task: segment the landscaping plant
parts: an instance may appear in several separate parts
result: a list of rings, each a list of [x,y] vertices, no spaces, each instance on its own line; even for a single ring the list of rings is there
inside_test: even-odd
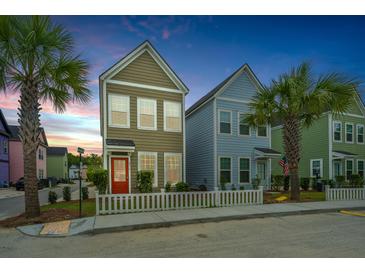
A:
[[[175,191],[178,192],[185,192],[189,191],[189,185],[187,183],[183,182],[179,182],[175,184]]]
[[[153,172],[151,171],[139,171],[137,174],[137,187],[140,193],[150,193],[152,192],[153,178]]]
[[[359,188],[359,187],[363,187],[364,183],[363,179],[360,175],[356,174],[352,174],[350,178],[350,187]]]
[[[284,184],[284,176],[282,175],[275,175],[271,178],[273,178],[273,181],[271,185],[271,189],[274,191],[280,191]]]
[[[310,184],[310,178],[304,177],[305,178],[301,178],[300,182],[302,190],[307,191],[309,190]]]
[[[339,74],[335,73],[331,73],[314,78],[312,74],[312,69],[308,63],[304,63],[299,66],[281,75],[268,86],[263,86],[259,88],[258,94],[254,97],[249,105],[252,112],[246,116],[246,122],[253,126],[271,124],[275,121],[280,121],[283,126],[282,130],[284,150],[288,162],[291,187],[291,192],[290,199],[300,201],[299,163],[301,151],[301,142],[302,130],[311,126],[314,122],[320,118],[322,113],[329,110],[333,114],[341,114],[347,111],[351,104],[353,98],[357,96],[355,91],[358,85],[358,83]]]
[[[93,172],[93,182],[95,186],[99,193],[100,194],[106,194],[108,182],[108,171],[103,169],[98,169]]]
[[[12,90],[20,92],[18,114],[18,120],[20,127],[19,136],[22,143],[24,159],[24,168],[25,212],[27,217],[35,217],[40,215],[40,209],[37,184],[37,150],[40,144],[41,124],[40,119],[41,102],[51,102],[55,110],[63,113],[70,102],[87,103],[90,98],[90,91],[87,87],[88,64],[78,56],[74,54],[74,42],[70,33],[62,26],[52,22],[49,16],[0,16],[0,91]]]
[[[289,176],[285,176],[284,179],[284,191],[289,191],[290,185],[290,178]]]
[[[51,205],[52,204],[56,203],[58,198],[57,193],[53,191],[49,191],[48,197],[48,201]]]
[[[89,198],[89,193],[88,188],[89,187],[85,186],[81,188],[82,194],[82,200],[85,200]]]
[[[66,201],[70,201],[71,199],[71,190],[69,186],[67,186],[63,188],[63,200]]]
[[[171,192],[171,185],[168,181],[165,185],[165,192]]]

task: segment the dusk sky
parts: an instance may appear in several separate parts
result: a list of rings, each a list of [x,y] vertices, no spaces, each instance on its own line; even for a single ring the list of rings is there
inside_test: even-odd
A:
[[[101,140],[99,127],[98,76],[105,70],[146,39],[149,40],[189,88],[190,92],[186,99],[186,109],[244,63],[248,63],[261,81],[266,85],[272,79],[303,61],[310,61],[316,73],[337,71],[354,77],[365,82],[365,16],[218,16],[165,16],[161,17],[151,16],[55,16],[51,18],[63,25],[74,35],[77,52],[90,63],[90,87],[93,97],[88,106],[70,105],[64,114],[56,114],[49,103],[44,103],[41,119],[50,146],[67,146],[72,153],[77,146],[85,147],[87,153],[101,153]],[[18,93],[0,93],[0,106],[9,124],[17,124]]]

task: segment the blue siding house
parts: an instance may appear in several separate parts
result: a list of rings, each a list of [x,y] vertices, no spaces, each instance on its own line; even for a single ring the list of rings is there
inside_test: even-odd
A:
[[[245,64],[236,71],[211,91],[200,99],[186,111],[186,131],[187,183],[196,186],[205,185],[210,191],[216,187],[221,188],[224,183],[226,189],[234,188],[238,189],[242,186],[246,188],[252,188],[252,179],[259,179],[260,183],[266,189],[270,187],[271,175],[271,159],[280,157],[280,153],[271,149],[270,125],[253,128],[244,123],[245,116],[249,111],[249,102],[256,94],[261,84],[248,65]]]

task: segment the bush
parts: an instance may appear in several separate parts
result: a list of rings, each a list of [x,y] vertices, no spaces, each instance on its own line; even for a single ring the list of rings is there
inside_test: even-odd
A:
[[[306,178],[301,178],[300,181],[300,185],[302,189],[302,190],[307,191],[309,190],[310,184],[310,178],[304,177]]]
[[[242,184],[240,187],[240,190],[244,190],[244,186]]]
[[[93,173],[93,182],[95,186],[99,193],[100,194],[106,194],[107,187],[108,183],[108,174],[107,170],[101,169],[95,169]]]
[[[53,204],[57,202],[57,193],[53,191],[49,191],[48,198],[49,203]]]
[[[341,176],[343,175],[339,176],[336,176],[335,179],[337,188],[338,187],[342,187],[346,185],[346,180],[345,176]]]
[[[252,182],[253,189],[258,189],[258,188],[261,183],[261,182],[260,178],[257,177],[253,179]]]
[[[187,183],[183,182],[179,182],[175,184],[175,188],[176,192],[185,192],[189,191],[189,185]]]
[[[153,172],[151,171],[139,171],[137,174],[137,188],[138,188],[140,193],[151,193],[152,191],[152,187],[153,181],[152,183],[153,177]]]
[[[171,192],[171,185],[168,181],[165,185],[165,192]]]
[[[85,200],[89,198],[89,193],[88,188],[89,187],[85,186],[81,188],[82,196],[82,200]]]
[[[94,168],[96,167],[90,166],[88,166],[86,175],[87,177],[87,181],[90,182],[94,182],[94,174],[96,170],[99,170]]]
[[[290,185],[290,178],[289,176],[285,176],[284,179],[284,191],[289,191]]]
[[[353,187],[357,188],[359,187],[363,187],[364,183],[363,178],[358,174],[352,174],[350,180],[350,186]]]
[[[273,177],[272,175],[273,181],[271,187],[272,190],[275,191],[279,191],[284,184],[284,176],[282,175],[274,175]]]
[[[207,191],[207,189],[206,185],[199,185],[199,191]]]
[[[71,199],[71,191],[69,186],[67,186],[63,188],[63,200],[66,201],[70,201]]]

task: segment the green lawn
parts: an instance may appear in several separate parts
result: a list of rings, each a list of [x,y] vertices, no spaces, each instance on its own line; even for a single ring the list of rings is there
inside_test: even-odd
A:
[[[64,209],[76,212],[80,211],[79,210],[79,201],[71,201],[67,202],[58,202],[54,204],[45,205],[41,207],[41,211],[46,211],[53,208],[58,209]],[[85,216],[94,216],[95,214],[95,199],[90,199],[86,200],[82,200],[82,214]]]
[[[305,202],[308,201],[325,201],[325,192],[309,191],[301,191],[300,193],[300,197],[301,201]],[[286,192],[284,193],[265,193],[265,199],[264,197],[265,202],[271,203],[270,202],[270,201],[274,201],[277,198],[281,196],[284,196],[288,198],[289,201],[290,194]]]

